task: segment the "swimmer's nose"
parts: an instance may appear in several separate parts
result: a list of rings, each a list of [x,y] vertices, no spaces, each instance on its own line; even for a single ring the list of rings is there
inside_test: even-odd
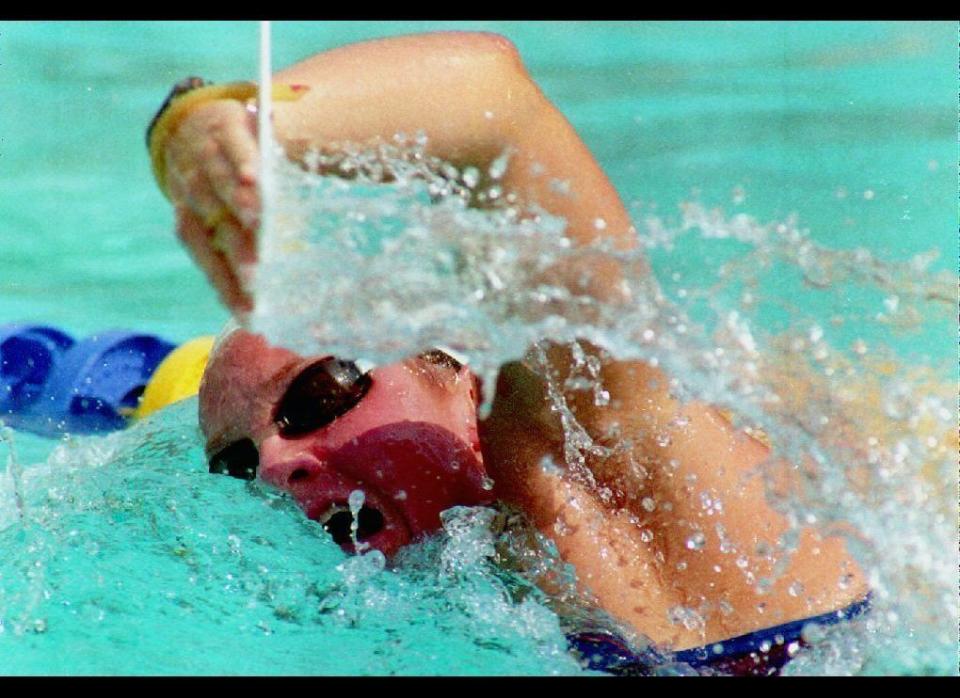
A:
[[[311,456],[295,441],[287,440],[278,435],[273,435],[261,442],[260,455],[259,476],[266,483],[283,490],[289,490],[299,483],[303,483],[316,477],[325,471],[324,466]]]

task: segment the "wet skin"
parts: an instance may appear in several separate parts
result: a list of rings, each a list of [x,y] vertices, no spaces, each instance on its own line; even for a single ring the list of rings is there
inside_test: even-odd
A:
[[[292,496],[309,518],[320,521],[347,552],[354,550],[347,503],[352,491],[363,490],[366,507],[359,511],[357,541],[390,556],[407,543],[440,528],[440,512],[456,505],[482,505],[499,498],[520,508],[577,571],[578,580],[599,605],[660,645],[683,649],[843,607],[867,594],[863,573],[846,551],[842,538],[804,528],[796,548],[785,552],[787,567],[760,601],[748,577],[774,576],[771,567],[779,557],[751,553],[762,540],[774,550],[787,522],[766,504],[762,482],[746,476],[768,455],[765,446],[736,431],[704,405],[677,405],[672,398],[637,387],[649,385],[649,369],[628,361],[608,364],[603,380],[617,406],[593,413],[592,399],[578,413],[596,434],[608,432],[601,419],[626,425],[634,433],[657,432],[642,420],[670,423],[679,408],[689,419],[687,426],[673,428],[672,450],[660,458],[676,457],[681,475],[692,473],[727,503],[722,512],[704,513],[683,486],[686,477],[652,476],[621,483],[627,490],[672,505],[671,515],[632,521],[629,509],[603,503],[590,488],[540,464],[545,454],[563,463],[563,437],[558,417],[526,369],[514,363],[501,368],[491,415],[477,427],[478,382],[465,366],[421,356],[372,370],[362,399],[327,424],[290,434],[283,419],[290,416],[311,427],[310,406],[321,412],[325,394],[300,395],[304,414],[289,414],[286,409],[302,380],[325,356],[304,357],[269,345],[260,337],[238,330],[223,340],[211,359],[200,390],[200,419],[213,465],[224,465],[217,455],[247,443],[239,452],[253,456],[257,477]],[[706,524],[720,522],[748,562],[745,570],[734,564],[717,540],[692,551],[686,545],[691,523],[701,521],[706,539],[714,530]],[[670,620],[670,608],[724,603],[736,612],[708,614],[704,627],[687,628]],[[590,464],[595,477],[620,487],[611,477],[633,472],[610,459]],[[496,479],[496,490],[485,490],[486,470]],[[806,593],[792,595],[787,587],[801,581]],[[641,446],[634,456],[665,451]],[[643,539],[644,526],[656,532],[653,541]],[[649,460],[654,475],[666,469]],[[849,579],[843,588],[836,586],[841,576]]]
[[[453,506],[486,504],[492,501],[480,449],[476,417],[478,382],[469,370],[436,354],[417,357],[369,371],[370,385],[358,402],[333,420],[317,428],[291,434],[277,417],[288,389],[304,371],[328,356],[305,357],[269,345],[262,337],[238,330],[222,341],[206,370],[200,392],[200,423],[206,439],[208,457],[237,452],[236,443],[246,447],[246,458],[253,456],[258,478],[291,495],[310,519],[321,521],[345,550],[353,550],[348,502],[351,491],[364,492],[364,508],[360,512],[356,537],[362,549],[375,548],[389,556],[408,543],[441,527],[439,513]]]

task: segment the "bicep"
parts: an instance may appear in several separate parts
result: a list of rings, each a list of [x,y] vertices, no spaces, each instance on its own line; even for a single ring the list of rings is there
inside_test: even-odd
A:
[[[392,38],[360,43],[324,52],[277,74],[277,81],[308,84],[311,89],[300,101],[277,107],[277,131],[282,136],[327,145],[348,141],[355,143],[392,139],[395,134],[424,132],[429,139],[428,148],[435,155],[453,162],[482,162],[497,157],[535,106],[536,89],[523,69],[514,48],[503,38],[485,34],[441,33]]]
[[[277,81],[308,84],[311,88],[301,100],[276,105],[275,128],[292,156],[300,155],[306,148],[335,149],[342,143],[362,144],[390,141],[397,133],[427,135],[427,153],[460,167],[475,166],[484,174],[503,153],[509,153],[508,169],[501,183],[525,204],[533,204],[568,221],[568,235],[580,243],[604,236],[632,245],[633,235],[628,215],[614,188],[574,129],[532,80],[513,45],[505,38],[491,34],[450,32],[384,39],[356,44],[322,53],[277,74]]]

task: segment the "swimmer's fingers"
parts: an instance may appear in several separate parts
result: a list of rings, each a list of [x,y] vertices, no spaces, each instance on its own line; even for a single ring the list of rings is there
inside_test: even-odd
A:
[[[235,217],[248,229],[255,230],[259,227],[260,206],[259,189],[259,177],[260,157],[259,146],[255,134],[255,124],[250,113],[244,109],[244,114],[230,120],[224,126],[220,143],[224,156],[231,166],[231,176],[223,180],[223,187],[218,179],[213,181],[222,199],[227,202]]]
[[[227,215],[216,224],[212,239],[212,245],[215,251],[222,252],[235,276],[239,279],[244,290],[247,291],[251,288],[252,276],[257,258],[255,235],[251,230],[245,227],[233,216]]]
[[[226,208],[214,189],[204,168],[200,166],[197,160],[184,160],[182,154],[171,154],[169,161],[166,183],[171,200],[177,208],[184,208],[205,223],[214,224]]]
[[[167,145],[167,187],[175,204],[183,204],[194,211],[209,227],[214,227],[225,211],[253,230],[259,217],[259,198],[257,192],[257,171],[259,157],[249,115],[243,105],[233,100],[220,100],[200,106],[188,116]]]
[[[205,152],[202,165],[212,188],[222,204],[231,215],[252,231],[258,227],[260,206],[258,186],[259,151],[249,114],[241,104],[231,100],[214,114],[212,123],[206,128],[210,139]]]
[[[232,269],[224,252],[216,249],[213,243],[213,233],[194,213],[179,205],[176,210],[178,235],[189,250],[197,263],[205,272],[210,282],[217,291],[223,303],[234,313],[247,313],[253,308],[252,299],[244,290],[239,278]]]

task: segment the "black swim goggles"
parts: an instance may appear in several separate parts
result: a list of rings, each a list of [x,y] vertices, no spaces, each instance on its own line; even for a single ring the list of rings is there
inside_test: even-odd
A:
[[[370,389],[372,382],[369,372],[362,371],[355,362],[326,357],[308,365],[294,377],[275,408],[272,418],[283,438],[296,438],[325,427],[358,405]],[[250,480],[255,479],[259,462],[257,447],[249,437],[235,442],[222,449],[209,459],[209,472]],[[439,349],[433,349],[418,355],[422,360],[459,371],[463,364]]]
[[[276,406],[272,418],[283,438],[295,438],[326,426],[355,407],[364,398],[373,382],[368,372],[362,372],[354,362],[341,360],[334,357],[326,357],[310,364],[294,377]],[[216,453],[209,461],[209,472],[250,480],[255,479],[259,460],[257,448],[251,439],[245,438],[233,443]]]

